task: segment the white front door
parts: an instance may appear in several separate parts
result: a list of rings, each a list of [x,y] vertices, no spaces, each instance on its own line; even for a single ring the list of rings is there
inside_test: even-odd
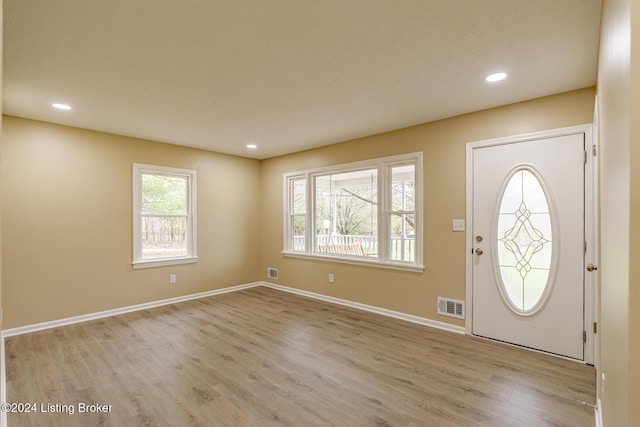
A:
[[[472,263],[472,334],[577,359],[584,360],[583,332],[584,328],[585,180],[585,137],[584,132],[570,135],[545,138],[473,149],[472,162]]]

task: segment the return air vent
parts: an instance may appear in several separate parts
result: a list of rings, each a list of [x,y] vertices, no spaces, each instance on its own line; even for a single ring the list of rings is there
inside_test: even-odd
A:
[[[438,297],[438,314],[449,316],[461,319],[465,319],[464,308],[464,301],[450,299],[448,298]]]
[[[267,275],[269,279],[273,279],[277,280],[278,278],[278,269],[276,268],[267,267]]]

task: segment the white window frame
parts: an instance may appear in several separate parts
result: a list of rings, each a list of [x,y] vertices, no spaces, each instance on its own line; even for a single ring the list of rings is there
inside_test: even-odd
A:
[[[190,263],[194,263],[198,261],[197,250],[197,170],[133,163],[133,260],[132,264],[134,269]],[[142,259],[141,226],[142,188],[142,174],[157,174],[183,178],[187,178],[187,230],[186,234],[187,244],[187,256]]]
[[[338,262],[410,271],[424,271],[423,256],[423,159],[422,152],[417,152],[400,155],[306,170],[284,173],[283,178],[283,256],[320,260],[328,260]],[[378,231],[378,256],[374,258],[315,252],[315,177],[324,175],[344,173],[367,169],[377,169],[378,207],[377,213]],[[390,236],[391,224],[392,209],[391,192],[392,184],[391,167],[415,164],[415,261],[399,261],[391,259],[391,240]],[[294,251],[292,247],[291,222],[292,217],[290,188],[293,181],[301,178],[305,178],[306,186],[305,245],[304,251]]]

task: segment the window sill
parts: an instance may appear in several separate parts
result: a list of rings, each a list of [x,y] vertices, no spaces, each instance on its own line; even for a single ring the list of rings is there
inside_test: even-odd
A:
[[[133,262],[133,269],[139,269],[155,267],[173,265],[192,263],[196,263],[198,260],[198,256],[194,256],[190,257],[183,257],[179,258],[163,259],[149,260]]]
[[[423,272],[425,268],[424,265],[411,264],[395,262],[384,262],[377,260],[364,259],[351,257],[324,255],[302,253],[298,252],[291,252],[283,251],[282,253],[285,257],[298,258],[320,261],[333,262],[368,266],[372,267],[405,271],[416,272]]]

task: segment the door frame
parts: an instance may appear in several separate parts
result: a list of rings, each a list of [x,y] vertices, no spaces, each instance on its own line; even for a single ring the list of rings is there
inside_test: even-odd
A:
[[[584,345],[584,363],[595,364],[595,336],[594,327],[596,318],[597,272],[591,273],[586,271],[586,264],[597,265],[599,251],[598,230],[598,203],[597,190],[598,186],[597,147],[597,140],[594,135],[594,124],[583,124],[575,126],[553,129],[529,133],[470,142],[466,144],[466,217],[467,221],[466,244],[466,296],[465,327],[467,335],[473,335],[473,250],[474,246],[473,199],[474,184],[473,179],[473,166],[474,150],[482,148],[518,143],[535,140],[578,134],[585,134],[585,232],[586,250],[584,260],[584,329],[586,333],[586,341]],[[566,358],[575,361],[576,359]]]

